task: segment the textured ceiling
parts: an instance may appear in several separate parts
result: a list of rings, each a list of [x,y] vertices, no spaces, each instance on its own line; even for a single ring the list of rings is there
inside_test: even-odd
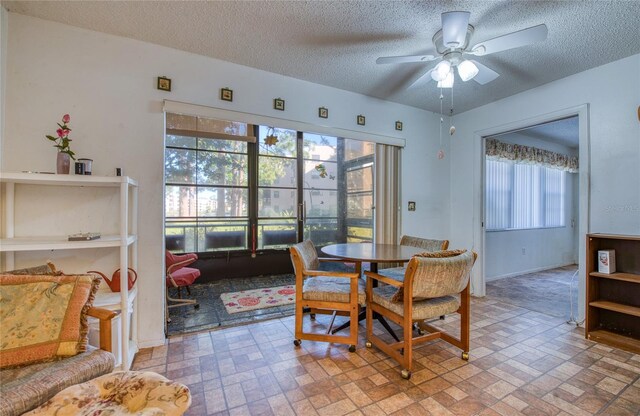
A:
[[[579,148],[579,130],[578,117],[575,116],[563,119],[528,127],[520,130],[504,133],[496,136],[510,137],[514,133],[549,142],[560,144],[567,147],[575,149]],[[514,136],[515,138],[514,144],[518,142],[518,136]]]
[[[438,112],[440,107],[435,82],[409,89],[405,88],[433,65],[420,63],[389,65],[376,65],[375,60],[379,56],[421,54],[432,48],[431,37],[441,26],[440,13],[453,10],[471,11],[470,24],[476,28],[470,44],[543,23],[549,27],[548,39],[543,42],[476,59],[502,75],[484,87],[472,81],[463,84],[458,78],[454,89],[455,111],[459,113],[578,72],[640,52],[640,1],[564,1],[264,1],[157,2],[153,1],[81,2],[1,1],[9,11],[167,46],[313,82]]]
[[[557,143],[572,148],[578,148],[579,144],[579,133],[578,116],[572,117],[531,127],[519,132],[519,133],[542,140]]]

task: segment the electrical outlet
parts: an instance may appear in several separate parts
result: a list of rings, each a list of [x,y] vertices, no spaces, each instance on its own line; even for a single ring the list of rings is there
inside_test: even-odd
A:
[[[526,250],[525,247],[522,247],[521,252],[522,250],[522,255],[525,255],[526,254]]]

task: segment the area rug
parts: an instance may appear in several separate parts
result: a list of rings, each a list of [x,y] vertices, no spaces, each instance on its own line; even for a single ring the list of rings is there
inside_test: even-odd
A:
[[[226,309],[229,314],[244,312],[252,310],[262,309],[292,304],[295,302],[295,289],[293,285],[287,285],[268,288],[255,289],[236,292],[222,293],[220,297]]]

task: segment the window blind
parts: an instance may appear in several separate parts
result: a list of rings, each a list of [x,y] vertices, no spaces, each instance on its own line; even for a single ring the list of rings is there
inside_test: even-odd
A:
[[[486,165],[485,204],[486,229],[491,230],[521,229],[555,227],[565,226],[565,192],[566,172],[542,166],[487,160]]]

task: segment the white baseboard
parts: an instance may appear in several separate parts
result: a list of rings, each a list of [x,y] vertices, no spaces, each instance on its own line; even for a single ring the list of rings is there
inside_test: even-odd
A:
[[[516,276],[543,271],[577,264],[574,262],[566,263],[554,265],[549,265],[532,269],[519,271],[492,277],[486,276],[484,281],[488,282]]]
[[[158,338],[160,339],[144,340],[145,341],[139,340],[138,345],[139,349],[152,347],[161,346],[166,344],[166,338]]]

